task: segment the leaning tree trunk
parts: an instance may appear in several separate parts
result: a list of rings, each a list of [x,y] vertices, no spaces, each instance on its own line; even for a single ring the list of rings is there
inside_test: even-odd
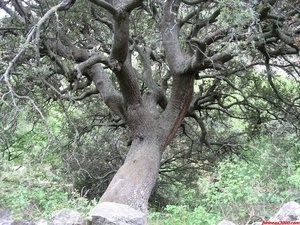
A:
[[[157,85],[151,74],[151,63],[149,67],[150,54],[147,59],[147,51],[138,51],[140,52],[144,67],[143,78],[149,91],[142,96],[139,86],[137,72],[132,65],[129,47],[130,38],[129,35],[130,15],[131,11],[141,5],[142,1],[138,0],[114,0],[111,5],[104,2],[106,1],[92,1],[108,10],[113,16],[113,30],[114,34],[112,48],[109,60],[104,61],[112,70],[116,76],[122,96],[122,102],[114,90],[114,85],[109,84],[107,77],[101,66],[96,67],[96,65],[90,70],[93,80],[103,99],[109,108],[121,117],[127,124],[131,133],[132,141],[129,151],[123,166],[117,172],[106,191],[101,198],[99,202],[113,202],[127,205],[135,209],[143,212],[147,212],[148,201],[155,184],[160,165],[161,155],[174,136],[189,109],[193,94],[194,77],[197,72],[196,62],[202,59],[201,51],[196,54],[192,57],[187,58],[182,54],[179,39],[179,35],[180,27],[177,22],[177,17],[179,6],[181,1],[177,0],[169,0],[165,2],[163,16],[160,28],[167,62],[173,81],[171,97],[167,100],[166,96],[162,94],[163,90]],[[165,104],[160,103],[164,99]],[[161,107],[158,111],[157,105]]]
[[[128,205],[134,208],[143,212],[147,211],[148,200],[150,196],[151,192],[154,187],[160,165],[161,152],[160,145],[157,140],[149,138],[144,139],[136,138],[132,143],[124,164],[123,164],[114,177],[106,191],[101,198],[100,202],[114,202],[123,204]]]
[[[143,212],[147,211],[148,200],[154,187],[160,165],[160,162],[162,150],[162,140],[159,135],[161,129],[158,127],[158,121],[154,119],[154,115],[142,104],[127,107],[126,120],[131,132],[131,144],[124,163],[117,172],[107,189],[101,198],[99,202],[114,202],[128,205],[135,209]]]
[[[147,212],[148,201],[156,181],[160,165],[161,155],[174,136],[178,128],[181,124],[189,108],[193,93],[194,76],[180,76],[180,78],[174,78],[173,94],[167,107],[160,117],[155,120],[155,116],[147,108],[142,105],[129,111],[128,116],[128,123],[131,128],[133,140],[124,164],[117,172],[106,191],[101,198],[99,202],[114,202],[128,205],[143,212]]]

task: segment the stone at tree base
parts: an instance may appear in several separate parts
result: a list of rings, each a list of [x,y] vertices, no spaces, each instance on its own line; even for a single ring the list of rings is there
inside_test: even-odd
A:
[[[0,209],[0,222],[3,220],[9,220],[11,216],[10,217],[10,213],[9,210],[1,208]]]
[[[11,220],[11,216],[9,210],[1,208],[0,209],[0,225],[11,225],[13,222],[13,220]]]
[[[12,225],[13,221],[11,220],[0,220],[0,225]]]
[[[94,208],[89,212],[90,216],[92,216],[92,225],[146,225],[147,223],[146,214],[143,213],[127,205],[115,203],[113,202],[104,202],[100,203]]]
[[[290,201],[292,202],[285,203],[279,210],[279,211],[275,214],[276,215],[269,220],[273,222],[282,221],[300,221],[300,204],[296,203],[298,202]]]
[[[62,210],[52,213],[51,224],[52,225],[83,225],[85,224],[82,214],[76,211],[69,209],[62,209]]]
[[[223,220],[216,225],[237,225],[232,222],[227,220]]]
[[[37,225],[33,222],[22,220],[16,220],[10,225]]]
[[[40,219],[37,223],[36,225],[50,225],[48,221],[44,219]]]

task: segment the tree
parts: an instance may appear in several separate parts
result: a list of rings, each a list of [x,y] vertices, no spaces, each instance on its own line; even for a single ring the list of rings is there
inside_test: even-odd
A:
[[[299,121],[299,40],[300,27],[298,1],[286,0],[282,1],[270,0],[260,1],[224,0],[168,0],[164,1],[154,0],[145,1],[139,0],[92,0],[86,1],[64,0],[55,6],[55,1],[1,0],[0,7],[9,15],[1,20],[3,40],[1,44],[2,62],[8,65],[0,77],[2,84],[1,99],[17,104],[28,100],[44,119],[43,114],[36,102],[41,102],[45,99],[55,101],[59,99],[70,101],[79,101],[100,93],[101,99],[112,112],[120,118],[116,121],[126,126],[130,132],[129,150],[124,163],[118,170],[100,201],[122,203],[145,212],[160,166],[162,154],[187,116],[196,121],[201,131],[200,140],[201,144],[209,149],[222,144],[210,142],[207,136],[207,126],[204,121],[205,116],[212,113],[212,117],[219,115],[241,119],[258,125],[267,120],[293,120],[296,128]],[[298,89],[288,93],[279,84],[280,80],[276,74],[276,68],[284,69],[287,79],[293,78],[292,84]],[[253,72],[254,66],[266,67],[259,77]],[[21,44],[18,49],[16,43]]]

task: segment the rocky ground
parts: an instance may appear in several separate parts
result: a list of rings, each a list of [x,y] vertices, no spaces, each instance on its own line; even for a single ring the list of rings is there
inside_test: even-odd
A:
[[[145,215],[127,206],[119,204],[113,203],[102,203],[91,211],[91,215],[92,221],[85,219],[82,214],[76,211],[68,209],[63,209],[59,211],[54,212],[51,217],[49,221],[42,219],[36,222],[21,220],[16,220],[12,219],[10,212],[6,209],[0,208],[0,225],[146,225]],[[293,222],[300,222],[300,205],[296,202],[291,201],[282,205],[278,212],[266,222],[276,222],[285,221],[286,223]],[[223,220],[216,225],[238,225],[233,222],[227,220]],[[246,224],[248,225],[263,225],[263,221],[253,221]]]

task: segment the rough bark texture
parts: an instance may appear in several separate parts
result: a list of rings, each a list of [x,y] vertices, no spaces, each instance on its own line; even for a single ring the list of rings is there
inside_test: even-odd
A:
[[[159,144],[156,140],[152,140],[148,138],[139,137],[133,140],[132,144],[127,157],[124,164],[118,171],[111,182],[108,188],[100,200],[102,202],[114,202],[119,203],[126,204],[138,210],[145,212],[147,211],[147,203],[155,183],[159,168],[160,164],[160,148]]]
[[[178,9],[178,3],[173,4],[170,0],[165,6],[164,31],[163,35],[167,58],[173,75],[173,88],[171,97],[167,106],[163,114],[156,121],[156,114],[150,111],[142,104],[148,104],[148,102],[143,103],[137,87],[136,75],[128,60],[122,65],[121,70],[116,73],[127,106],[126,121],[132,133],[132,141],[130,149],[124,164],[118,171],[100,201],[105,202],[110,201],[129,205],[134,208],[146,212],[147,210],[148,200],[155,183],[160,165],[161,154],[172,139],[183,120],[189,107],[193,95],[194,75],[192,71],[187,72],[183,71],[185,60],[182,55],[179,43],[177,27],[174,32],[171,27],[177,26],[175,21],[177,17],[173,15]],[[149,76],[149,71],[145,65],[145,77]]]

